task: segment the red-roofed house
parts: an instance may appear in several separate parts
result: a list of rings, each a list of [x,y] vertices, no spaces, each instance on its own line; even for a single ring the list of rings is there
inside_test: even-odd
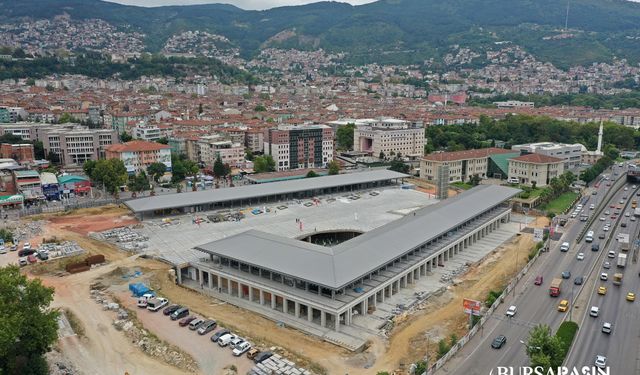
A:
[[[532,185],[534,181],[537,187],[547,186],[552,178],[558,177],[564,173],[564,160],[559,158],[535,153],[531,153],[509,159],[509,171],[508,175],[509,179],[516,178],[523,184]]]
[[[110,145],[105,150],[107,159],[115,158],[122,160],[129,174],[135,174],[147,168],[150,164],[158,162],[165,164],[167,168],[167,172],[171,172],[171,151],[170,146],[158,143],[139,140],[134,140],[126,143]]]

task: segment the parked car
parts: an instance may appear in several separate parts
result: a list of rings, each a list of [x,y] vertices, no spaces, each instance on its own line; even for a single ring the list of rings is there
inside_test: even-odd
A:
[[[249,342],[245,341],[235,346],[232,353],[233,353],[234,356],[239,356],[246,352],[251,348],[251,344]]]
[[[154,297],[154,295],[150,293],[146,293],[137,299],[137,306],[142,308],[146,308],[147,306],[148,301]]]
[[[233,338],[229,344],[229,346],[232,350],[233,349],[238,345],[239,345],[246,341],[243,338],[236,336],[234,339]]]
[[[206,321],[199,327],[197,331],[199,335],[204,335],[212,331],[216,328],[217,324],[216,321],[211,319]]]
[[[174,304],[167,307],[163,310],[163,314],[167,316],[171,315],[172,313],[181,308],[182,308],[182,306],[177,304]]]
[[[579,276],[574,279],[574,284],[577,285],[582,285],[582,284],[584,280],[583,276]]]
[[[254,359],[255,364],[256,363],[260,363],[271,357],[274,354],[272,353],[267,351],[265,352],[261,352],[256,355]],[[506,338],[505,339],[506,341]]]
[[[24,266],[28,265],[28,262],[27,257],[20,257],[19,260],[19,264],[20,266]]]
[[[26,256],[24,257],[31,255],[35,253],[35,250],[28,248],[30,249],[23,249],[18,251],[18,256],[21,257]]]
[[[197,319],[197,317],[192,315],[193,316],[189,316],[182,318],[179,322],[179,326],[183,327],[188,325],[193,321]]]
[[[567,252],[569,250],[570,246],[569,242],[563,242],[560,247],[560,251],[563,252]]]
[[[185,307],[181,307],[173,312],[170,316],[170,319],[173,320],[177,320],[188,316],[189,314],[189,309]]]
[[[6,254],[7,252],[7,251],[4,245],[0,245],[0,254]]]
[[[147,301],[147,309],[150,311],[154,312],[158,311],[164,307],[168,304],[168,300],[165,298],[151,298],[151,299]]]
[[[49,259],[49,256],[47,251],[38,251],[35,253],[40,260],[44,261]]]
[[[35,255],[32,254],[27,256],[27,261],[31,264],[36,263],[37,261],[37,257],[36,259]]]
[[[211,336],[211,341],[216,342],[217,342],[219,338],[225,335],[230,333],[230,331],[226,329],[222,329],[218,331],[215,334]]]
[[[247,358],[252,359],[256,358],[255,357],[259,352],[259,350],[257,348],[253,347],[249,349],[247,353]]]
[[[201,318],[197,318],[195,319],[189,323],[189,329],[194,331],[198,329],[205,321],[205,320]]]
[[[217,342],[220,347],[224,347],[230,344],[232,340],[236,338],[236,336],[231,333],[229,333],[224,335],[223,335],[219,338]]]
[[[502,335],[498,335],[492,342],[491,347],[495,349],[499,349],[505,344],[507,340],[506,336]]]

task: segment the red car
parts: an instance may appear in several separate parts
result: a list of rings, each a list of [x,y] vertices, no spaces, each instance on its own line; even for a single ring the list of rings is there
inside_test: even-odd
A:
[[[192,321],[196,319],[196,316],[187,316],[179,321],[179,326],[183,327],[189,325]]]
[[[542,285],[543,281],[543,276],[540,275],[536,277],[534,283],[536,285]]]
[[[27,261],[30,263],[36,263],[37,261],[36,257],[32,254],[27,257]]]

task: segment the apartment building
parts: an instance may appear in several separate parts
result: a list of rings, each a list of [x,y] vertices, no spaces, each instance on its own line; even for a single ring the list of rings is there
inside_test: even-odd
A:
[[[256,153],[262,153],[264,149],[264,130],[259,128],[249,128],[245,134],[245,145],[251,152]]]
[[[530,153],[534,153],[559,158],[564,160],[564,170],[570,170],[578,167],[581,163],[583,152],[587,151],[586,147],[579,143],[573,144],[567,144],[547,142],[539,142],[541,143],[536,143],[516,145],[512,146],[512,150],[520,152],[521,154]]]
[[[62,166],[72,165],[83,165],[85,161],[102,159],[106,157],[106,148],[111,145],[119,143],[118,133],[114,130],[108,129],[89,129],[85,127],[78,126],[70,129],[69,128],[51,127],[42,131],[39,138],[43,143],[45,154],[51,152],[57,155]]]
[[[269,128],[264,131],[264,153],[273,157],[278,171],[303,168],[324,168],[333,158],[333,131],[331,127],[326,125],[281,125],[276,128]]]
[[[45,130],[58,128],[59,129],[71,129],[80,125],[71,123],[54,125],[45,123],[25,122],[17,122],[19,123],[0,124],[0,132],[3,134],[10,134],[21,137],[25,141],[43,140],[43,135]]]
[[[560,158],[539,154],[532,153],[523,155],[509,159],[509,171],[508,175],[509,179],[517,178],[521,184],[532,185],[535,181],[536,187],[547,186],[552,178],[558,177],[564,173],[565,160]]]
[[[133,138],[151,142],[156,141],[162,138],[161,131],[159,127],[154,125],[147,124],[143,122],[136,125],[132,130],[132,136]]]
[[[449,167],[449,183],[468,181],[470,177],[476,174],[482,178],[494,177],[494,174],[498,174],[504,178],[508,172],[506,159],[505,156],[516,157],[519,153],[504,149],[498,148],[486,148],[452,152],[445,152],[429,154],[422,159],[420,165],[420,177],[429,181],[435,181],[437,177],[438,166],[445,165]],[[490,174],[491,166],[493,164],[495,172]]]
[[[171,150],[170,146],[161,144],[156,142],[151,142],[140,140],[134,140],[129,142],[107,146],[105,149],[107,159],[115,158],[122,160],[128,173],[131,175],[137,174],[141,171],[146,171],[147,167],[152,164],[157,162],[165,164],[168,172],[170,172],[172,167],[171,162]]]
[[[355,123],[356,127],[354,131],[354,151],[359,152],[366,152],[373,156],[378,156],[382,153],[386,156],[400,154],[407,157],[418,158],[424,156],[424,147],[426,143],[425,132],[422,122],[413,123],[408,121],[390,118],[380,118],[371,120],[357,120]]]
[[[218,135],[212,135],[208,136],[200,137],[197,142],[198,152],[199,157],[198,161],[208,167],[212,167],[216,159],[219,157],[223,163],[235,168],[243,167],[245,159],[245,152],[243,144],[226,139]]]

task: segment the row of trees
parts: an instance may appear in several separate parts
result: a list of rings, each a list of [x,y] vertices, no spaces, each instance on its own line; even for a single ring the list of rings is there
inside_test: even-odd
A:
[[[428,141],[426,152],[432,152],[437,150],[456,151],[494,146],[497,139],[506,143],[505,148],[517,144],[547,141],[565,143],[580,143],[592,150],[597,147],[599,123],[580,124],[575,122],[563,121],[541,116],[517,115],[508,115],[504,120],[494,120],[486,116],[481,116],[478,124],[431,126],[426,129],[426,134]],[[604,123],[603,145],[612,145],[619,149],[640,149],[640,131],[613,123]]]
[[[552,178],[547,186],[543,188],[539,196],[540,200],[545,203],[557,197],[563,193],[569,191],[572,183],[576,181],[576,177],[572,172],[567,171],[560,176]],[[532,187],[535,188],[535,185]]]
[[[591,182],[595,179],[606,169],[611,166],[615,162],[608,156],[604,156],[598,160],[595,164],[581,173],[580,178],[587,183]]]
[[[470,105],[487,106],[494,106],[493,102],[499,101],[516,100],[534,102],[536,107],[549,106],[558,106],[562,105],[571,106],[587,106],[597,109],[604,108],[608,109],[619,108],[636,108],[640,107],[640,91],[638,91],[638,85],[634,79],[627,79],[614,83],[613,86],[619,88],[628,88],[635,91],[612,95],[594,94],[586,93],[553,95],[549,94],[533,95],[511,94],[493,96],[488,98],[482,98],[472,97],[469,102]]]

